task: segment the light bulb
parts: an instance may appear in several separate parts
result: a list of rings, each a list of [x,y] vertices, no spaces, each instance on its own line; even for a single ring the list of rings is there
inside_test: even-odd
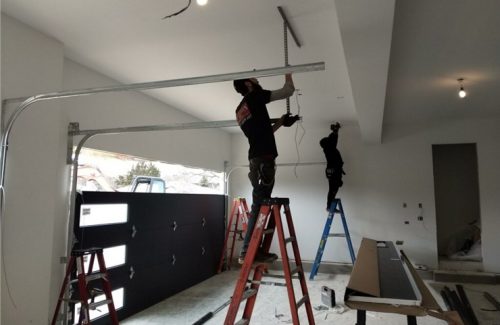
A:
[[[464,91],[463,87],[461,87],[459,92],[458,94],[460,98],[465,98],[467,94],[465,90]]]
[[[197,4],[200,6],[203,6],[207,4],[208,0],[197,0]]]

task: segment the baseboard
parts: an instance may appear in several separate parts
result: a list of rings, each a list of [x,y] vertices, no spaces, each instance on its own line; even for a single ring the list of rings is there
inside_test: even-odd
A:
[[[480,272],[454,271],[442,270],[435,270],[433,280],[437,282],[467,283],[486,284],[500,284],[500,275],[492,273]]]

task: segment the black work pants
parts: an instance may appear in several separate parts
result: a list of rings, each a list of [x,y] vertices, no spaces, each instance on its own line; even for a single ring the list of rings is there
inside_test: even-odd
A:
[[[343,185],[342,178],[342,171],[338,172],[334,170],[331,168],[327,168],[325,171],[326,176],[328,180],[329,185],[329,189],[327,199],[327,209],[329,209],[331,205],[331,204],[335,198],[339,188]]]
[[[274,186],[276,169],[275,158],[259,157],[250,159],[250,170],[248,176],[253,187],[252,196],[253,201],[252,202],[251,211],[248,222],[248,226],[241,251],[242,253],[246,253],[254,228],[257,217],[263,200],[271,197],[272,190]]]

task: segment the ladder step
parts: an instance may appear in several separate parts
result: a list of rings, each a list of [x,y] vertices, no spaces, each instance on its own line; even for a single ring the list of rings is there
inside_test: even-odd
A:
[[[243,293],[242,300],[245,300],[256,294],[257,294],[257,290],[253,289],[248,289]]]
[[[253,284],[263,285],[276,286],[286,286],[286,283],[277,282],[265,281],[261,281],[249,280],[246,282]]]
[[[61,301],[71,303],[81,303],[81,300],[75,299],[62,298]]]
[[[331,233],[327,236],[332,237],[345,237],[347,236],[343,233]]]
[[[241,320],[235,323],[235,325],[245,325],[249,324],[249,320],[247,319],[241,319]]]
[[[93,310],[101,306],[106,305],[112,303],[112,302],[111,298],[110,300],[104,300],[97,302],[96,302],[89,304],[89,309],[91,309]]]
[[[86,281],[87,282],[99,279],[105,279],[105,274],[103,273],[93,273],[95,274],[88,275],[85,277]],[[70,283],[75,283],[79,281],[77,277],[76,279],[71,280]]]
[[[274,278],[281,279],[285,279],[285,276],[281,274],[264,274],[263,277]],[[292,279],[299,279],[299,277],[297,276],[292,276]]]
[[[291,242],[296,241],[296,238],[294,237],[289,237],[285,239],[285,244],[287,244]]]
[[[297,308],[297,309],[301,307],[300,306],[304,304],[308,299],[309,301],[309,299],[308,295],[303,296],[296,304]]]
[[[269,234],[274,233],[275,229],[273,228],[269,229],[267,229],[263,231],[263,234]]]

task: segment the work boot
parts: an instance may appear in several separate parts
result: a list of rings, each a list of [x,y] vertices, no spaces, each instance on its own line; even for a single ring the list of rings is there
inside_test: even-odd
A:
[[[269,263],[274,261],[279,258],[276,254],[272,253],[266,253],[259,249],[255,257],[254,262],[267,262]],[[241,252],[238,258],[238,262],[239,264],[243,264],[245,260],[246,254],[246,252]]]
[[[246,253],[247,252],[240,252],[238,259],[238,263],[241,265],[243,264],[245,259]]]
[[[264,252],[259,249],[256,255],[255,260],[257,262],[267,262],[269,263],[274,261],[278,259],[278,255],[273,253],[268,253]]]

